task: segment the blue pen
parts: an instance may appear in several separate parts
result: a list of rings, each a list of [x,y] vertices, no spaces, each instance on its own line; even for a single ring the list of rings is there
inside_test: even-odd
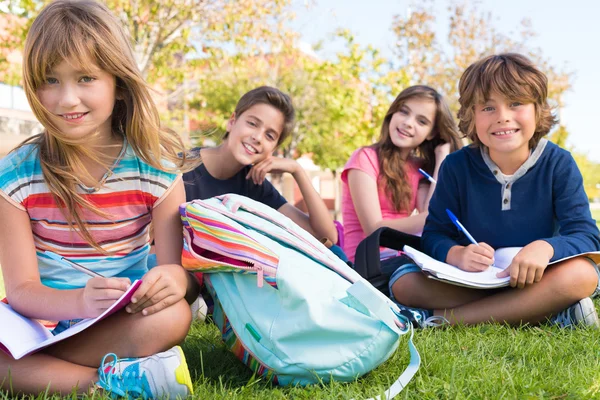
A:
[[[426,172],[423,169],[419,168],[419,172],[432,183],[436,183],[436,180]]]
[[[102,277],[104,276],[89,269],[62,256],[57,254],[50,251],[45,251],[45,254],[52,259],[56,261],[64,263],[79,271],[84,273],[92,277]]]
[[[478,246],[479,246],[477,242],[475,240],[462,224],[458,221],[457,217],[448,209],[446,209],[446,211],[451,220],[456,227],[465,234],[466,237],[474,244]]]

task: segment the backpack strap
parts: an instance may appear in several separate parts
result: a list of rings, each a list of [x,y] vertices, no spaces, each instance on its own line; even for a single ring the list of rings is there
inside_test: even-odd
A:
[[[378,291],[365,281],[357,281],[346,292],[357,300],[371,312],[376,315],[387,325],[392,329],[396,329],[400,328],[400,334],[410,333],[408,345],[410,356],[409,364],[405,370],[400,376],[386,391],[383,397],[379,396],[367,400],[386,400],[391,399],[398,395],[414,376],[420,367],[421,359],[419,354],[413,342],[413,338],[414,332],[412,324],[405,316],[399,313],[399,308],[393,302]],[[387,306],[391,308],[398,319],[390,322],[389,313],[384,310]]]
[[[414,376],[420,367],[421,359],[419,354],[414,345],[413,340],[414,331],[411,323],[410,325],[410,336],[408,344],[410,355],[410,359],[409,364],[405,370],[401,375],[385,392],[383,396],[377,396],[373,398],[366,399],[369,400],[387,400],[392,399],[400,393],[406,386]]]
[[[354,270],[366,279],[370,280],[381,275],[380,254],[380,247],[390,248],[396,250],[400,250],[406,245],[421,250],[420,237],[412,235],[387,227],[383,227],[378,229],[359,243],[355,256]]]

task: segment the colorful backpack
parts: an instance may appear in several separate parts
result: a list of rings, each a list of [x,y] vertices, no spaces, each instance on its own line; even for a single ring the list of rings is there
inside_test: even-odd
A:
[[[412,342],[412,326],[393,303],[317,240],[282,214],[265,205],[239,195],[229,194],[205,200],[197,200],[181,205],[180,212],[184,227],[185,242],[182,257],[183,266],[190,271],[203,272],[206,285],[215,302],[213,320],[220,329],[224,341],[234,354],[258,375],[279,385],[299,384],[303,385],[331,381],[353,381],[386,361],[399,346],[399,337],[411,331],[409,343],[411,361],[405,372],[386,393],[386,398],[392,398],[407,384],[419,368],[420,358]]]

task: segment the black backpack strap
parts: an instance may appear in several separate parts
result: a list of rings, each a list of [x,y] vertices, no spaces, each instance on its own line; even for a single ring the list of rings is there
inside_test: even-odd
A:
[[[383,227],[378,229],[361,241],[356,250],[354,268],[361,276],[368,280],[375,278],[382,275],[380,261],[380,247],[390,248],[396,250],[402,250],[405,245],[421,250],[420,237],[395,230],[388,227]]]

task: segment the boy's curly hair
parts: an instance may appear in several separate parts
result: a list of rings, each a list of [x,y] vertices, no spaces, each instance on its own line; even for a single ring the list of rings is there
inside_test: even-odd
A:
[[[492,93],[497,93],[509,99],[535,105],[536,121],[536,129],[529,143],[529,148],[534,148],[542,137],[546,135],[557,122],[547,101],[548,89],[547,77],[526,57],[520,54],[512,53],[505,53],[486,57],[470,65],[461,76],[459,83],[459,98],[460,108],[458,114],[460,131],[477,146],[482,145],[475,130],[474,111],[474,105],[486,103]]]

